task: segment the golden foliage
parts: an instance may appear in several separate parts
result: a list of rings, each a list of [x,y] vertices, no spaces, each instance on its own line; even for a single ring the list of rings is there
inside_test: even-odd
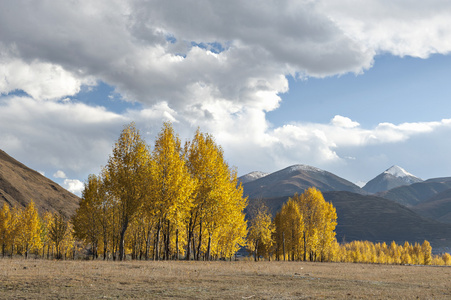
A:
[[[236,172],[230,169],[223,157],[222,149],[215,144],[211,136],[197,131],[193,141],[183,148],[170,123],[165,123],[157,138],[152,153],[144,142],[133,124],[125,127],[101,176],[90,175],[84,189],[80,206],[73,219],[75,237],[81,240],[90,247],[93,257],[97,257],[97,253],[103,253],[105,259],[112,255],[113,259],[124,259],[127,253],[131,254],[132,258],[177,259],[181,256],[209,259],[213,257],[231,257],[245,242],[247,229],[244,212],[247,202],[243,197],[241,185],[237,185]]]
[[[332,204],[326,202],[320,191],[315,188],[309,188],[302,195],[295,194],[282,208],[275,220],[276,230],[277,255],[282,254],[284,260],[286,252],[290,260],[330,261],[335,255],[336,249],[335,228],[337,224],[337,218],[336,211]]]

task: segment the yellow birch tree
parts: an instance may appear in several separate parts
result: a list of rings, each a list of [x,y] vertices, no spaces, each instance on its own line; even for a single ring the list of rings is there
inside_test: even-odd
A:
[[[185,163],[183,150],[181,146],[180,140],[174,131],[171,124],[166,122],[156,140],[151,162],[151,196],[149,210],[154,210],[158,216],[157,233],[157,245],[159,244],[160,232],[163,225],[165,226],[164,257],[169,260],[170,255],[171,233],[173,228],[175,232],[175,257],[178,259],[180,251],[179,229],[185,222],[192,207],[193,199],[192,195],[195,187],[195,181],[191,176]],[[156,252],[156,259],[159,259],[160,254],[157,247]]]
[[[251,218],[249,222],[248,236],[247,241],[248,248],[252,251],[254,255],[254,260],[257,261],[261,255],[266,257],[270,257],[270,250],[273,244],[273,239],[274,228],[271,215],[268,210],[268,209],[263,203],[254,207],[255,211],[250,214]]]
[[[106,183],[107,190],[111,194],[118,209],[120,233],[119,242],[119,260],[125,260],[125,235],[129,225],[144,202],[148,194],[148,165],[150,157],[148,148],[141,136],[134,123],[131,123],[124,128],[118,140],[115,144],[112,155],[110,156],[106,167],[109,177]]]
[[[40,219],[38,213],[36,209],[33,201],[30,202],[25,209],[21,211],[20,215],[18,217],[18,222],[17,243],[25,257],[27,259],[30,251],[41,248],[41,232]]]

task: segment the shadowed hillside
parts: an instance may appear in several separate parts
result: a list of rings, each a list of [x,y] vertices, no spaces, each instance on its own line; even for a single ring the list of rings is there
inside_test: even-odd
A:
[[[46,211],[62,211],[65,215],[70,216],[74,214],[79,202],[79,198],[75,195],[69,192],[54,182],[37,172],[27,167],[8,155],[4,151],[0,150],[0,207],[6,202],[9,206],[20,207],[25,207],[33,199],[39,212],[42,213]]]
[[[447,190],[451,188],[451,177],[446,177],[444,178],[436,178],[427,180],[423,182],[416,183],[406,186],[402,186],[383,192],[376,194],[379,196],[399,203],[410,207],[414,206],[420,203],[425,202],[438,194]]]
[[[451,223],[451,188],[436,195],[425,202],[423,202],[413,207],[412,206],[412,210],[425,217],[433,219],[442,222],[447,223]]]
[[[344,240],[348,242],[355,240],[368,240],[374,242],[389,242],[394,241],[398,243],[404,243],[404,241],[423,243],[424,239],[430,241],[433,247],[450,247],[451,243],[451,225],[438,222],[421,217],[413,211],[399,204],[389,200],[375,196],[364,195],[348,192],[323,192],[326,201],[331,202],[336,207],[338,218],[338,225],[336,229],[337,239],[340,242]],[[288,199],[288,197],[278,197],[280,198],[261,199],[269,208],[273,216],[279,211],[282,206]]]

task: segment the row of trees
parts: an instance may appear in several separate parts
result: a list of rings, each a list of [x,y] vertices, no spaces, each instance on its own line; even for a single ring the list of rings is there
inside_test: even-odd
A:
[[[402,245],[398,245],[393,241],[389,246],[385,243],[374,243],[366,241],[354,241],[340,246],[337,255],[337,261],[350,262],[375,263],[388,264],[414,264],[431,265],[433,261],[433,257],[431,253],[432,248],[428,241],[424,241],[423,244],[416,243],[412,245],[407,242]],[[443,258],[443,264],[451,264],[449,253],[444,255],[436,257],[435,263],[440,265],[439,258]]]
[[[230,257],[245,244],[247,229],[244,211],[248,201],[243,196],[242,186],[238,185],[236,172],[229,167],[224,158],[222,149],[216,144],[212,136],[197,131],[192,141],[182,146],[170,123],[165,123],[156,140],[152,152],[133,123],[124,128],[106,165],[99,176],[90,175],[85,185],[80,204],[73,219],[75,237],[90,246],[93,256],[103,255],[105,260],[109,255],[114,259],[124,260],[127,249],[131,252],[133,258],[158,259],[177,259],[182,256],[188,259],[209,259],[221,257]]]
[[[70,222],[66,220],[60,213],[54,213],[46,212],[40,217],[32,200],[27,207],[22,209],[16,207],[10,208],[8,204],[4,204],[0,212],[0,241],[2,257],[9,254],[12,258],[14,254],[19,254],[27,258],[30,253],[40,254],[44,257],[61,258],[73,255],[75,244],[72,234],[72,227]]]
[[[67,257],[74,258],[78,243],[74,238],[71,222],[66,220],[60,213],[51,213],[47,212],[39,216],[34,204],[32,201],[25,209],[11,208],[5,203],[0,212],[0,242],[2,256],[19,254],[27,258],[31,252],[42,257],[62,259]],[[432,248],[427,240],[420,245],[419,243],[399,245],[393,242],[389,245],[385,243],[374,243],[367,241],[354,241],[340,245],[336,241],[332,241],[328,250],[327,260],[337,262],[396,264],[451,265],[451,255],[447,253],[440,255],[431,255]],[[262,253],[267,253],[266,259],[289,260],[302,260],[303,256],[291,250],[286,251],[286,256],[277,252],[277,243],[273,240],[276,235],[276,230],[272,230],[261,235],[262,240],[255,239],[256,233],[255,228],[275,228],[264,206],[259,206],[254,213],[254,217],[250,223],[247,245],[251,249],[255,257]],[[139,237],[139,227],[132,223],[129,236],[130,242],[126,244],[127,251],[132,254],[134,259],[141,258],[136,255],[137,251],[129,246],[136,245],[136,241]],[[298,249],[293,244],[289,233],[285,241],[286,249]],[[290,208],[296,211],[293,200],[284,206],[286,210]],[[262,226],[256,226],[260,221]]]
[[[402,246],[392,242],[389,246],[385,243],[374,243],[367,241],[355,241],[343,244],[337,242],[335,236],[335,228],[337,224],[337,216],[336,211],[332,204],[325,201],[321,192],[315,188],[309,188],[302,195],[297,194],[286,202],[273,220],[266,206],[260,203],[250,209],[251,218],[249,222],[248,249],[254,256],[255,261],[260,258],[280,260],[297,260],[372,263],[393,264],[451,265],[451,255],[447,253],[433,256],[429,241],[424,241],[421,245],[417,243],[413,244],[406,242]]]
[[[272,256],[277,259],[321,261],[329,261],[333,259],[333,251],[336,244],[335,233],[335,228],[337,224],[337,216],[336,211],[332,204],[325,201],[321,192],[315,188],[310,188],[300,195],[296,194],[285,203],[275,217],[273,221],[268,209],[263,205],[257,205],[250,221],[249,234],[249,246],[254,255],[254,259],[257,260],[261,257],[269,258]]]

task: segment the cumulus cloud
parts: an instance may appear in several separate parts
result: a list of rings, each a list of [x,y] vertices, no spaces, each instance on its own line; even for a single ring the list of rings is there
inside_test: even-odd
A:
[[[7,94],[16,90],[21,90],[35,99],[52,100],[61,98],[70,95],[74,95],[78,93],[82,84],[91,85],[95,83],[88,79],[80,80],[65,70],[59,65],[48,63],[42,63],[37,61],[33,61],[28,64],[18,59],[0,59],[0,72],[3,76],[0,79],[0,93]]]
[[[331,122],[334,126],[346,128],[351,128],[358,127],[360,124],[357,122],[353,121],[349,118],[338,115],[336,115],[331,121]]]
[[[124,124],[130,122],[128,118],[108,111],[103,107],[92,107],[82,103],[72,102],[53,102],[37,100],[27,97],[0,97],[0,134],[1,148],[25,164],[31,164],[34,169],[45,170],[49,168],[69,170],[85,177],[87,172],[97,171],[100,165],[104,164],[114,141]],[[57,171],[56,175],[61,175]]]
[[[349,0],[345,1],[321,0],[318,4],[322,11],[329,16],[331,20],[351,38],[364,47],[373,49],[377,52],[387,52],[401,56],[406,55],[425,58],[432,54],[437,53],[445,54],[451,52],[451,42],[449,38],[451,34],[451,2],[442,0],[422,1],[411,1],[407,3],[401,0],[389,1],[370,0],[366,1]]]
[[[73,193],[79,196],[81,196],[81,194],[84,188],[84,184],[80,180],[74,179],[65,179],[63,185],[64,188]]]
[[[286,75],[322,77],[350,72],[360,73],[372,66],[374,55],[381,52],[424,57],[432,53],[448,53],[451,49],[450,3],[435,0],[430,3],[415,1],[406,6],[404,1],[370,1],[363,3],[356,1],[295,1],[270,2],[261,0],[247,1],[175,1],[151,0],[142,2],[122,1],[37,2],[32,4],[23,0],[0,3],[0,70],[4,75],[0,87],[0,92],[7,93],[16,89],[24,90],[35,99],[50,99],[76,94],[82,84],[92,84],[99,79],[115,87],[125,99],[154,105],[164,100],[175,110],[204,104],[199,95],[255,107],[267,111],[276,109],[280,100],[277,95],[287,90]]]
[[[67,178],[66,174],[61,170],[59,170],[53,174],[53,177],[56,178],[64,179]]]
[[[412,1],[406,6],[405,1],[306,0],[300,1],[211,1],[159,0],[137,1],[104,0],[100,1],[33,1],[0,1],[0,135],[1,147],[26,163],[34,158],[34,168],[64,169],[70,178],[81,177],[98,170],[105,162],[115,140],[124,124],[135,120],[150,141],[156,136],[162,121],[171,121],[183,138],[190,138],[197,126],[213,134],[226,151],[230,160],[242,167],[243,172],[264,164],[267,172],[290,163],[306,162],[320,166],[343,162],[348,157],[359,157],[349,149],[410,141],[413,137],[448,129],[449,121],[398,124],[382,123],[373,128],[364,128],[356,121],[337,115],[328,124],[290,123],[275,128],[266,120],[266,113],[279,107],[282,94],[289,91],[287,76],[302,77],[323,77],[351,72],[360,74],[372,66],[375,55],[385,53],[426,57],[433,53],[449,53],[451,49],[451,4],[447,1]],[[105,107],[76,102],[77,93],[85,86],[94,86],[99,80],[113,86],[122,99],[143,103],[143,109],[130,109],[120,114],[109,111]],[[28,96],[12,96],[17,90],[25,92]],[[68,187],[80,186],[66,178]]]

